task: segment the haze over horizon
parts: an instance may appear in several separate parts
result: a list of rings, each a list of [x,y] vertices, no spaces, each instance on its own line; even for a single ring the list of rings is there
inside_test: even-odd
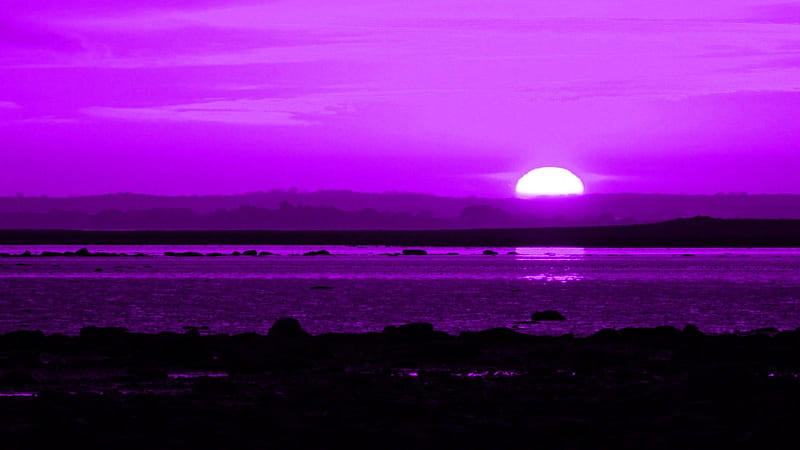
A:
[[[64,196],[125,192],[166,195],[225,194],[295,187],[302,190],[341,189],[368,192],[396,191],[495,198],[513,197],[515,180],[535,167],[567,167],[583,179],[587,193],[800,193],[800,165],[800,2],[775,0],[698,0],[693,1],[579,0],[566,4],[541,0],[443,0],[437,1],[361,0],[191,1],[9,0],[0,16],[0,185],[0,197],[22,194]]]

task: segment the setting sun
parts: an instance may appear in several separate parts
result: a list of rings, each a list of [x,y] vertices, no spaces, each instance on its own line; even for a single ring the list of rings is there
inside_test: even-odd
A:
[[[572,195],[579,195],[584,193],[584,185],[580,178],[567,169],[555,167],[542,167],[530,171],[519,179],[516,185],[516,192],[519,197],[551,196]]]

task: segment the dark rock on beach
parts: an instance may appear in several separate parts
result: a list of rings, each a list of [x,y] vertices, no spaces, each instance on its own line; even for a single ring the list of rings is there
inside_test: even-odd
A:
[[[281,318],[276,321],[269,330],[268,335],[273,337],[288,338],[308,337],[309,333],[302,329],[302,328],[297,320],[293,318]]]
[[[328,251],[323,249],[324,250],[312,251],[311,251],[304,253],[304,256],[329,256],[332,254]]]
[[[429,253],[425,250],[419,249],[405,249],[403,250],[402,251],[402,255],[426,255]]]
[[[489,256],[498,255],[498,252],[491,250],[485,250],[481,253],[484,255]]]

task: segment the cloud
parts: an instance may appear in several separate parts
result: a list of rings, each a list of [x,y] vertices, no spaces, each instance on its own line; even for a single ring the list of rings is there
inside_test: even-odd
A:
[[[0,17],[0,47],[7,51],[12,48],[20,48],[29,51],[33,48],[58,52],[78,52],[84,50],[83,46],[80,40],[74,37],[68,32],[62,33],[55,31],[46,25],[23,19],[10,19],[6,17]]]
[[[765,5],[759,5],[752,8],[753,12],[751,20],[756,21],[783,24],[800,24],[800,2],[784,2]]]
[[[17,109],[22,108],[17,103],[10,101],[0,101],[0,109]]]
[[[448,88],[466,91],[478,89],[537,92],[543,99],[597,96],[655,96],[698,95],[735,90],[795,90],[799,84],[790,68],[783,66],[787,50],[800,31],[797,27],[754,20],[751,0],[707,0],[696,5],[671,2],[664,5],[624,0],[605,2],[578,0],[565,7],[561,2],[505,0],[491,2],[474,0],[431,2],[412,3],[390,0],[344,0],[337,2],[300,0],[234,5],[210,1],[198,7],[167,1],[151,6],[90,14],[85,11],[42,18],[44,24],[67,35],[78,34],[88,43],[84,53],[46,57],[33,53],[27,61],[14,60],[13,66],[32,68],[170,69],[175,68],[269,66],[289,67],[307,63],[372,65],[374,79],[387,79],[381,88],[430,90]],[[776,59],[774,80],[753,76],[750,68],[771,59]],[[301,84],[306,84],[317,75],[299,73]],[[279,115],[275,121],[292,120]],[[732,80],[732,71],[742,75]],[[310,89],[323,89],[318,83]]]
[[[92,116],[121,119],[167,121],[195,121],[253,125],[311,125],[317,123],[324,117],[354,111],[358,103],[380,95],[367,96],[357,93],[323,93],[287,98],[237,99],[218,99],[194,103],[145,107],[94,107],[84,108],[81,112]]]

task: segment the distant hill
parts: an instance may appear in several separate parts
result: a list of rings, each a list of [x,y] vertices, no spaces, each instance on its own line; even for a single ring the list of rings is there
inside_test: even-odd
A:
[[[364,193],[345,191],[300,192],[296,191],[271,191],[237,195],[203,196],[158,196],[135,194],[116,194],[65,198],[43,197],[0,197],[0,228],[147,229],[435,229],[588,226],[650,223],[683,217],[710,216],[721,218],[800,219],[800,195],[744,195],[595,194],[576,197],[525,199],[507,198],[445,197],[423,194],[397,193]]]

